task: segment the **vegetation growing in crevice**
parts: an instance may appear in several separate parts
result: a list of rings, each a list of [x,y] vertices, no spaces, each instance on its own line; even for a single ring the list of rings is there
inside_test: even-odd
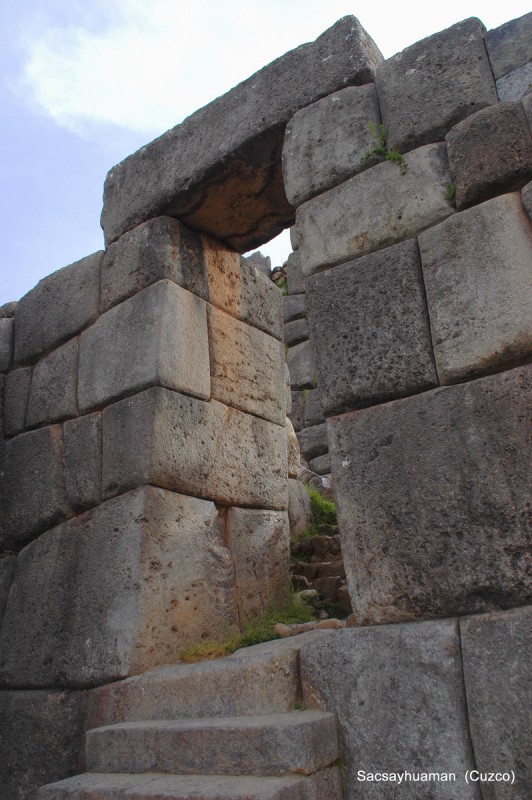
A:
[[[310,498],[311,510],[311,520],[309,525],[306,530],[301,533],[296,537],[295,541],[300,541],[318,535],[328,534],[337,532],[337,524],[336,507],[334,502],[323,497],[318,490],[311,487],[307,484],[304,484]],[[324,528],[328,529],[325,532]]]
[[[361,164],[365,164],[372,156],[380,157],[386,160],[397,164],[400,168],[402,175],[406,174],[407,168],[407,163],[403,155],[394,148],[388,150],[386,139],[386,135],[384,126],[381,122],[377,129],[374,123],[369,123],[368,127],[377,146],[363,156],[361,160]]]
[[[454,208],[456,208],[456,188],[454,183],[449,182],[445,184],[445,198],[450,205]]]

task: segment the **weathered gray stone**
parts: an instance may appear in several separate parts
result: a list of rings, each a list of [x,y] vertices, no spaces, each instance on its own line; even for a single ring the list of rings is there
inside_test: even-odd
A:
[[[205,637],[226,636],[237,623],[232,557],[225,546],[214,503],[152,487],[145,487],[107,502],[48,532],[20,552],[0,636],[0,679],[9,686],[85,686],[142,672],[156,665],[173,661],[181,647]]]
[[[6,375],[5,382],[4,411],[4,431],[6,435],[11,436],[19,433],[23,431],[25,427],[27,407],[31,382],[31,367],[26,367],[13,370]]]
[[[476,768],[470,742],[464,693],[457,621],[446,620],[411,624],[340,630],[301,648],[300,654],[304,699],[309,707],[326,709],[337,714],[342,745],[341,758],[347,766],[346,783],[346,800],[387,800],[391,797],[398,800],[481,800],[478,784],[467,785],[464,778],[466,770]],[[403,773],[456,773],[455,781],[404,779],[401,783],[379,782],[361,779],[359,773]]]
[[[19,301],[16,314],[15,364],[18,365],[34,361],[38,356],[51,350],[66,341],[96,320],[99,312],[100,267],[104,252],[100,251],[53,273],[43,279]]]
[[[284,348],[281,342],[209,305],[208,310],[208,323],[211,381],[211,397],[227,405],[252,414],[280,425],[284,424],[286,413],[286,400]]]
[[[292,321],[306,316],[306,299],[304,294],[298,294],[294,295],[290,295],[283,297],[283,303],[284,323],[286,324]]]
[[[101,414],[95,413],[65,422],[63,430],[66,464],[66,486],[69,503],[77,512],[99,504],[101,499],[102,453],[101,430]]]
[[[301,390],[314,387],[316,383],[316,369],[314,365],[314,358],[310,341],[304,341],[292,347],[287,352],[286,359],[290,373],[291,387],[296,390]]]
[[[295,538],[309,527],[312,515],[309,495],[301,481],[290,479],[288,485],[288,514],[291,540]]]
[[[147,221],[123,235],[120,239],[109,246],[102,263],[101,290],[101,311],[105,312],[114,305],[141,291],[149,285],[163,279],[171,280],[204,299],[208,299],[208,291],[203,253],[203,246],[201,234],[190,230],[175,219],[164,215]]]
[[[437,385],[417,242],[413,239],[371,254],[328,271],[313,276],[308,280],[307,301],[313,348],[315,353],[323,413],[329,415],[416,393]]]
[[[323,423],[325,419],[322,412],[322,403],[320,389],[316,388],[308,391],[305,396],[303,423],[303,427],[309,427]]]
[[[6,603],[16,565],[17,558],[16,555],[7,553],[0,553],[0,626],[2,619]]]
[[[417,42],[381,64],[377,71],[376,81],[388,149],[395,148],[402,152],[443,139],[448,130],[461,120],[482,108],[497,103],[497,94],[483,39],[484,27],[478,18],[470,18]]]
[[[14,331],[14,320],[11,318],[0,318],[0,372],[6,372],[10,367],[12,362]]]
[[[297,478],[299,474],[300,464],[300,450],[298,440],[292,424],[289,418],[286,418],[287,439],[288,455],[288,478]]]
[[[10,318],[14,317],[18,303],[18,301],[10,301],[0,306],[0,318]]]
[[[460,619],[462,653],[469,720],[477,770],[483,772],[514,773],[516,782],[482,782],[483,800],[527,800],[532,792],[532,748],[529,735],[531,703],[530,665],[532,660],[532,607],[525,607],[502,612]]]
[[[305,280],[301,268],[299,256],[298,252],[292,252],[288,257],[286,266],[287,282],[287,290],[289,295],[305,293]],[[294,230],[293,226],[290,231]]]
[[[107,243],[151,217],[168,214],[222,239],[241,252],[246,252],[269,240],[292,221],[292,212],[284,195],[281,167],[281,152],[285,125],[298,109],[348,84],[360,84],[370,82],[382,57],[375,45],[354,17],[348,16],[339,21],[315,41],[291,51],[258,72],[113,168],[109,173],[105,184],[102,223]]]
[[[2,374],[0,377],[0,443],[4,437],[4,392],[5,388],[6,376]]]
[[[87,766],[90,771],[105,773],[110,772],[157,771],[177,774],[252,775],[281,775],[289,773],[311,774],[331,764],[339,755],[334,715],[316,711],[299,711],[290,713],[264,716],[192,720],[171,720],[148,723],[124,723],[87,732]]]
[[[214,400],[208,403],[161,388],[155,387],[108,407],[103,413],[103,493],[107,497],[148,483],[175,491],[197,495],[225,504],[278,509],[286,509],[287,449],[285,428],[228,407]]]
[[[286,347],[292,347],[297,344],[306,340],[309,338],[309,329],[307,320],[303,318],[286,323],[284,327],[284,339]]]
[[[287,126],[283,151],[283,170],[287,199],[295,207],[314,196],[343,182],[370,165],[363,157],[376,146],[372,129],[376,129],[380,122],[379,104],[374,83],[363,86],[351,86],[330,95],[298,111]]]
[[[498,97],[501,102],[508,101],[519,101],[532,91],[532,62],[529,63],[501,78],[496,82]]]
[[[523,188],[521,193],[522,199],[523,204],[528,215],[532,221],[532,180]]]
[[[78,395],[80,411],[84,412],[104,405],[124,395],[141,390],[151,385],[160,385],[206,399],[210,396],[209,357],[206,306],[204,301],[176,284],[166,280],[148,287],[140,293],[102,315],[94,325],[83,333],[80,340],[79,383]]]
[[[420,231],[448,217],[454,211],[445,198],[445,186],[450,181],[445,144],[435,144],[417,149],[406,156],[407,169],[404,175],[395,163],[385,162],[350,179],[343,184],[308,202],[299,208],[297,214],[301,237],[300,247],[302,270],[307,277],[321,267],[363,255],[416,235]]]
[[[50,426],[35,431],[24,433],[5,442],[4,458],[1,466],[0,497],[0,545],[5,548],[19,546],[60,522],[72,514],[66,495],[65,484],[62,434],[60,426]]]
[[[287,512],[237,508],[228,508],[226,524],[226,541],[233,558],[240,625],[244,626],[248,621],[268,609],[279,608],[285,604],[288,598],[289,582],[288,568],[289,554],[289,534],[288,517]]]
[[[528,218],[523,209],[519,192],[495,198],[455,216],[449,220],[420,235],[419,241],[436,364],[440,382],[446,384],[513,366],[526,361],[532,351],[532,309],[528,301],[532,271],[532,235]]]
[[[295,391],[291,393],[291,410],[289,416],[295,431],[299,431],[304,427],[303,418],[305,407],[305,403],[306,391]]]
[[[2,800],[31,800],[36,797],[37,789],[44,784],[59,780],[83,771],[85,765],[84,750],[84,693],[79,691],[49,691],[0,691],[0,717],[2,721],[0,728],[0,786],[2,790]]]
[[[247,257],[246,258],[247,263],[269,278],[271,271],[271,258],[265,256],[259,251],[258,251]]]
[[[58,348],[38,362],[33,370],[26,419],[26,425],[30,427],[39,424],[60,421],[67,418],[76,416],[78,412],[77,399],[78,371],[78,347],[79,339],[76,337]]]
[[[299,248],[299,240],[297,228],[295,225],[291,226],[289,231],[292,250],[295,251]]]
[[[324,422],[323,424],[315,425],[298,432],[298,438],[302,455],[306,460],[310,460],[327,452],[329,448],[328,441],[327,425]]]
[[[532,92],[526,94],[522,99],[522,104],[529,127],[532,134]]]
[[[285,388],[285,404],[287,417],[291,413],[292,407],[292,399],[290,381],[290,377],[288,367],[285,361],[284,364]]]
[[[320,475],[327,475],[331,473],[330,455],[328,453],[310,460],[309,466],[312,470]]]
[[[480,111],[464,120],[452,129],[446,137],[451,177],[456,189],[456,207],[461,209],[506,192],[521,188],[532,175],[532,143],[526,118],[521,103],[502,103]]]
[[[510,21],[486,33],[485,38],[486,46],[495,80],[520,67],[532,60],[532,12],[521,17]]]
[[[530,578],[526,576],[525,553],[530,545],[525,520],[531,466],[525,435],[530,374],[525,367],[457,386],[434,390],[414,397],[329,419],[329,438],[342,549],[354,614],[359,624],[386,623],[426,617],[470,613],[523,604],[530,597]]]

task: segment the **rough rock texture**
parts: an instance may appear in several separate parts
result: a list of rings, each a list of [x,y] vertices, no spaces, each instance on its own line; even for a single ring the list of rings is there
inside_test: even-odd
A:
[[[271,258],[265,256],[259,251],[258,251],[249,256],[245,260],[252,266],[267,277],[270,277],[272,267],[271,262]]]
[[[532,60],[532,12],[531,12],[487,32],[484,37],[495,80],[520,67]]]
[[[102,450],[101,435],[101,416],[98,412],[65,422],[63,430],[66,465],[66,486],[69,503],[77,511],[81,511],[101,503]]]
[[[451,177],[456,189],[456,207],[461,209],[483,201],[503,192],[521,188],[532,176],[532,143],[526,118],[521,103],[502,103],[480,111],[464,120],[452,129],[446,137]]]
[[[324,454],[328,451],[328,438],[327,425],[324,423],[304,429],[298,433],[298,437],[301,453],[306,460],[308,460]]]
[[[206,399],[210,396],[209,358],[206,305],[204,301],[176,284],[165,280],[148,287],[140,293],[102,315],[94,325],[82,334],[80,344],[79,377],[79,404],[81,412],[100,407],[122,396],[155,385],[160,385]]]
[[[531,584],[526,572],[526,551],[530,544],[526,518],[530,469],[530,429],[526,410],[531,376],[526,367],[458,386],[446,388],[330,419],[328,425],[342,550],[354,614],[359,624],[383,623],[428,617],[471,613],[523,604],[530,597]]]
[[[17,557],[13,554],[4,554],[0,553],[0,626],[1,623],[11,584],[16,565]]]
[[[208,403],[161,388],[155,387],[108,407],[103,413],[103,493],[107,497],[148,483],[175,491],[198,495],[223,504],[281,509],[286,509],[287,449],[285,428],[228,407],[214,400]]]
[[[295,207],[314,196],[343,182],[370,164],[363,157],[376,146],[374,140],[375,132],[380,122],[379,104],[374,84],[356,87],[351,86],[332,94],[297,112],[287,126],[283,151],[283,170],[287,199]]]
[[[78,371],[78,338],[76,337],[55,350],[47,356],[40,360],[33,370],[26,419],[26,426],[30,427],[39,424],[60,421],[67,418],[76,416],[78,412],[77,397]]]
[[[82,772],[84,768],[84,692],[49,691],[0,691],[0,717],[2,721],[0,728],[0,785],[2,792],[2,800],[33,800],[39,786]]]
[[[283,344],[265,333],[237,320],[212,306],[208,306],[208,323],[211,382],[211,396],[227,405],[255,415],[280,425],[284,424],[286,413],[285,406],[286,398]],[[193,329],[188,336],[194,336]]]
[[[287,290],[289,295],[304,293],[305,289],[305,280],[301,268],[299,254],[296,252],[292,252],[288,257],[286,264],[287,286]],[[291,231],[296,230],[294,225],[290,230]],[[296,249],[292,243],[292,247],[296,250]]]
[[[337,713],[342,747],[341,758],[347,765],[347,800],[414,800],[481,800],[478,785],[467,786],[464,780],[465,770],[475,768],[470,744],[461,670],[460,644],[456,621],[446,620],[416,624],[340,630],[316,642],[303,646],[300,653],[304,698],[307,706]],[[457,782],[404,782],[400,784],[372,783],[356,779],[359,770],[369,773],[381,772],[456,772]]]
[[[382,57],[375,45],[354,17],[348,16],[339,21],[315,41],[291,51],[258,72],[113,168],[109,173],[105,184],[102,223],[107,243],[149,218],[163,214],[178,216],[186,223],[215,235],[240,251],[245,252],[269,240],[291,222],[292,212],[284,194],[281,167],[281,152],[285,125],[298,109],[348,84],[362,84],[371,81]]]
[[[315,386],[316,382],[316,369],[314,363],[313,351],[309,340],[307,340],[290,348],[287,353],[286,358],[290,374],[291,385],[294,390],[300,390],[309,389]]]
[[[0,681],[10,686],[84,686],[124,677],[175,659],[180,647],[205,637],[224,636],[237,622],[232,558],[224,543],[214,503],[146,486],[108,502],[42,535],[19,554],[15,576],[8,600],[0,636]]]
[[[388,162],[380,164],[350,179],[343,184],[304,204],[298,209],[297,219],[301,240],[300,248],[302,269],[306,277],[321,267],[359,256],[413,236],[420,231],[448,217],[454,211],[445,198],[445,186],[449,181],[445,144],[435,144],[420,148],[406,156],[407,170],[403,175],[398,165]]]
[[[532,352],[532,310],[529,300],[530,284],[532,276],[532,234],[527,216],[523,210],[519,192],[495,198],[455,216],[421,235],[419,242],[437,371],[441,382],[446,384],[513,366],[526,361]]]
[[[51,350],[64,342],[90,324],[97,318],[99,310],[100,267],[104,252],[100,251],[53,273],[43,279],[19,301],[16,314],[15,365],[34,361],[36,357]]]
[[[65,488],[63,445],[60,426],[52,426],[21,434],[6,442],[4,456],[1,469],[2,479],[0,486],[0,545],[6,548],[17,547],[29,541],[37,535],[73,514],[67,499]]]
[[[287,444],[288,454],[288,478],[297,478],[299,474],[300,464],[300,452],[299,443],[293,426],[289,418],[287,416],[286,421]]]
[[[304,427],[309,427],[323,423],[325,419],[322,412],[322,402],[320,388],[307,391],[305,398],[303,418],[304,423]]]
[[[496,82],[498,97],[501,102],[508,101],[519,101],[532,91],[532,62],[529,63],[501,78]]]
[[[306,314],[306,302],[304,294],[295,294],[283,297],[283,304],[284,322],[286,324],[294,320],[304,318]]]
[[[310,460],[309,464],[309,468],[320,475],[325,475],[331,473],[330,458],[329,453],[322,455]]]
[[[497,93],[483,38],[484,26],[478,19],[470,18],[416,43],[382,63],[378,69],[376,79],[383,121],[387,137],[387,146],[405,152],[419,146],[442,140],[449,129],[458,122],[481,108],[497,103]]]
[[[532,221],[532,180],[523,188],[521,195],[523,204],[528,215]]]
[[[11,318],[15,316],[16,309],[18,305],[18,301],[10,301],[0,306],[0,318]]]
[[[532,608],[528,607],[461,619],[460,623],[465,683],[469,719],[477,769],[484,772],[508,772],[513,769],[516,783],[483,783],[483,800],[527,800],[532,795],[532,747],[529,736],[531,703],[530,665],[532,661]]]
[[[357,408],[416,393],[437,385],[417,242],[415,238],[311,277],[308,281],[307,292],[308,313],[320,389],[322,410],[326,415],[337,414],[350,408]]]
[[[286,347],[291,347],[304,341],[309,338],[309,329],[307,320],[303,318],[294,320],[285,324],[284,329],[284,339]]]
[[[532,91],[526,95],[522,99],[522,104],[529,127],[532,134]]]
[[[25,427],[26,415],[31,382],[31,373],[32,371],[30,367],[25,367],[10,371],[5,378],[4,413],[4,429],[5,435],[10,436],[14,435],[23,431]]]
[[[12,360],[13,351],[14,329],[14,320],[10,318],[0,318],[0,372],[5,372],[10,368]]]
[[[281,608],[288,598],[289,578],[288,572],[289,550],[289,535],[288,516],[286,512],[238,508],[228,508],[226,524],[226,541],[233,557],[237,600],[238,604],[240,625],[244,626],[249,619],[257,616],[266,609]]]
[[[290,479],[288,483],[288,514],[291,540],[295,538],[309,527],[311,519],[311,507],[309,495],[305,488],[304,484],[298,480]]]

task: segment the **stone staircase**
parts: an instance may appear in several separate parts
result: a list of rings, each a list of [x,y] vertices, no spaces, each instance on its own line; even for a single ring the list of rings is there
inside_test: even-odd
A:
[[[231,800],[342,800],[342,791],[335,715],[320,711],[297,710],[301,698],[298,659],[299,647],[310,638],[327,633],[310,633],[289,641],[277,641],[249,648],[220,661],[168,667],[95,690],[92,694],[86,739],[86,773],[42,787],[37,800]]]
[[[340,537],[337,533],[333,535],[317,535],[291,544],[291,554],[293,559],[298,559],[290,567],[293,587],[296,591],[315,590],[324,604],[325,608],[331,612],[328,616],[349,616],[352,612],[352,608],[346,581],[346,577],[341,550]]]

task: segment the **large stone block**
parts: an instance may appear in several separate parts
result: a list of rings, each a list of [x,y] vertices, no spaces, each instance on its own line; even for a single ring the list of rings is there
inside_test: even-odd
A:
[[[307,391],[304,400],[303,427],[311,427],[325,422],[322,410],[322,401],[320,389],[318,388]]]
[[[532,143],[526,118],[521,104],[503,103],[482,110],[464,120],[452,129],[446,137],[448,152],[450,173],[456,189],[456,206],[461,209],[508,191],[521,188],[532,175]]]
[[[327,453],[328,449],[328,433],[326,423],[322,423],[305,429],[297,433],[302,455],[306,460],[310,460],[316,457]]]
[[[22,434],[6,442],[0,476],[0,544],[5,548],[17,547],[72,515],[65,488],[64,455],[61,426],[51,426]]]
[[[98,412],[65,422],[63,430],[66,465],[66,488],[69,502],[76,511],[81,511],[101,503],[102,456],[101,425],[101,416]]]
[[[519,192],[492,199],[461,213],[420,235],[419,242],[437,371],[441,383],[446,384],[513,366],[527,360],[532,351],[532,309],[529,298],[532,269],[532,235],[528,218],[523,209]]]
[[[10,301],[0,306],[0,318],[10,318],[14,317],[18,303],[18,301]]]
[[[530,710],[532,703],[530,676],[530,665],[532,661],[532,607],[527,607],[466,618],[460,621],[462,652],[469,720],[477,770],[481,772],[514,773],[515,781],[482,782],[483,800],[527,800],[532,795],[532,746],[530,740]]]
[[[271,262],[271,258],[263,255],[259,250],[250,256],[245,259],[248,264],[252,266],[267,277],[270,278],[272,267]]]
[[[209,305],[208,310],[208,319],[211,383],[211,396],[225,404],[270,421],[279,425],[283,425],[286,415],[286,398],[284,348],[281,342]]]
[[[308,282],[307,301],[313,348],[315,354],[323,413],[329,415],[415,393],[437,386],[417,241],[412,239],[311,277]]]
[[[435,144],[417,149],[406,156],[407,169],[404,175],[395,163],[385,162],[350,179],[343,184],[306,203],[298,209],[297,215],[301,238],[300,252],[303,272],[308,276],[320,268],[363,255],[416,235],[420,231],[448,217],[454,211],[445,198],[445,185],[450,181],[445,144]]]
[[[0,318],[0,372],[5,372],[10,368],[12,360],[13,352],[14,326],[14,319],[10,318]]]
[[[497,103],[498,99],[490,64],[485,48],[483,36],[485,29],[479,19],[471,18],[417,42],[381,64],[377,71],[376,79],[382,115],[387,137],[387,146],[405,152],[419,146],[442,140],[449,129],[458,122],[481,108]]]
[[[78,345],[79,340],[77,337],[58,348],[38,362],[33,371],[25,424],[29,427],[39,424],[60,421],[67,418],[76,416],[78,412],[77,397],[78,375]]]
[[[289,418],[287,416],[286,421],[287,447],[288,451],[288,471],[287,473],[289,478],[297,478],[300,470],[300,452],[299,443],[293,426]]]
[[[303,318],[285,324],[284,329],[284,339],[286,347],[291,347],[304,341],[309,338],[309,329],[307,320]]]
[[[96,320],[99,310],[100,267],[104,252],[100,251],[53,273],[43,279],[19,301],[16,314],[15,361],[16,365],[35,361],[40,354],[48,352],[69,339]]]
[[[286,509],[287,451],[285,428],[228,407],[214,400],[208,403],[156,387],[110,406],[103,413],[103,493],[107,497],[148,483],[175,491],[202,496],[223,504],[280,509]]]
[[[205,637],[223,637],[237,622],[232,556],[225,546],[214,503],[152,487],[144,487],[106,503],[42,535],[20,553],[0,635],[0,679],[4,685],[32,687],[45,686],[87,686],[139,673],[159,664],[174,661],[181,647]]]
[[[303,483],[298,480],[290,479],[288,486],[288,511],[290,534],[290,539],[295,539],[300,534],[307,530],[310,524],[312,516],[311,508],[310,497]]]
[[[241,626],[267,609],[280,608],[288,600],[289,582],[288,566],[289,558],[289,529],[287,512],[237,508],[228,508],[226,524],[226,541],[233,557],[239,617]]]
[[[532,220],[532,180],[523,188],[521,194],[523,205],[530,219]]]
[[[292,252],[288,257],[286,264],[287,286],[287,291],[289,295],[304,293],[305,289],[305,279],[301,269],[299,254],[296,252]],[[295,229],[294,225],[290,230],[291,234]]]
[[[375,45],[354,17],[348,16],[340,20],[313,43],[303,45],[279,58],[113,168],[109,173],[105,184],[102,223],[107,243],[151,217],[168,214],[226,241],[241,252],[246,252],[269,240],[291,222],[292,212],[284,194],[281,166],[281,152],[285,125],[298,109],[349,84],[362,84],[371,81],[382,57]]]
[[[510,72],[515,70],[532,60],[532,12],[519,18],[509,21],[498,27],[487,32],[485,36],[485,43],[495,79],[498,79]]]
[[[151,385],[160,385],[206,399],[210,396],[209,356],[206,305],[204,301],[171,281],[164,280],[152,285],[133,297],[102,315],[94,325],[82,334],[80,344],[78,399],[81,413],[100,407],[120,397],[143,389]]]
[[[342,745],[341,758],[347,766],[346,783],[346,800],[428,800],[481,800],[478,785],[467,785],[464,778],[466,770],[475,768],[475,763],[470,742],[463,685],[458,626],[455,620],[343,630],[301,647],[300,658],[304,698],[308,707],[326,709],[337,714]],[[361,777],[389,772],[404,776],[405,772],[415,775],[426,773],[454,773],[455,777],[425,780],[403,777],[401,784],[398,777],[385,782]]]
[[[283,307],[284,323],[286,324],[294,320],[304,318],[306,315],[306,301],[305,294],[296,294],[294,295],[290,295],[283,297]]]
[[[523,604],[530,597],[530,578],[526,575],[525,553],[530,545],[526,525],[527,504],[529,500],[530,450],[527,440],[527,407],[531,376],[525,367],[458,386],[440,389],[328,420],[331,458],[343,555],[354,614],[359,624],[386,623],[412,619],[470,613]]]
[[[4,431],[6,435],[11,436],[19,433],[23,431],[25,427],[27,407],[28,403],[31,381],[31,375],[32,371],[31,367],[25,367],[10,371],[6,376],[5,381],[4,414]]]
[[[160,216],[149,220],[123,235],[120,239],[109,246],[102,263],[101,288],[101,311],[106,311],[114,305],[141,291],[149,285],[163,279],[171,280],[204,299],[208,299],[208,292],[203,253],[202,235],[189,229],[173,218],[165,216]]]
[[[363,157],[375,147],[373,128],[377,128],[380,122],[379,104],[374,84],[356,87],[351,86],[332,94],[297,112],[287,126],[283,151],[283,169],[286,194],[290,203],[295,207],[312,197],[343,182],[369,165]]]
[[[316,384],[316,370],[314,362],[314,356],[310,341],[307,340],[289,348],[286,357],[290,375],[291,387],[296,390],[312,389]]]
[[[0,728],[0,785],[2,800],[33,800],[36,796],[38,788],[48,783],[72,776],[83,771],[85,767],[84,730],[85,693],[80,691],[0,691],[0,717],[2,721]]]
[[[508,101],[519,101],[532,91],[532,62],[529,63],[497,80],[496,84],[498,96],[501,102]]]
[[[1,623],[11,584],[16,565],[17,558],[16,555],[7,553],[0,553],[0,626]]]

